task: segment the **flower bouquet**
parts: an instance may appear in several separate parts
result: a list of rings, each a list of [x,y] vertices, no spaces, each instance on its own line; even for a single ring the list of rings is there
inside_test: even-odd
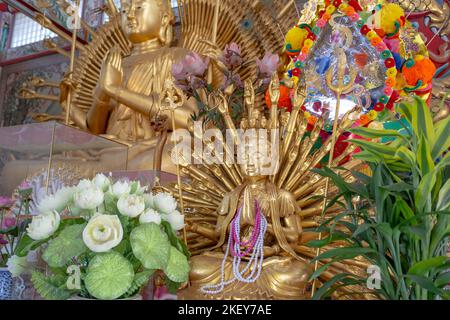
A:
[[[28,265],[26,257],[18,257],[16,253],[18,249],[17,243],[22,239],[26,232],[26,226],[30,219],[21,219],[22,215],[26,217],[29,213],[31,188],[27,185],[21,185],[18,189],[18,200],[8,197],[0,196],[0,300],[11,298],[13,283],[12,278],[18,276],[26,270]],[[17,201],[20,205],[17,207],[17,211],[13,210]]]
[[[175,85],[183,91],[188,98],[193,97],[197,103],[198,111],[191,117],[195,121],[203,119],[205,124],[211,123],[221,130],[225,130],[225,122],[218,108],[221,96],[226,98],[227,104],[230,108],[230,115],[233,122],[237,125],[240,121],[243,113],[244,107],[242,102],[244,94],[244,84],[241,78],[240,74],[248,73],[249,69],[256,61],[257,71],[256,78],[251,83],[257,94],[265,94],[271,79],[273,73],[276,72],[279,64],[279,56],[275,54],[266,53],[264,57],[255,61],[244,61],[241,55],[241,49],[235,42],[225,46],[225,50],[221,50],[216,46],[211,43],[205,42],[210,46],[210,50],[207,50],[206,57],[202,57],[196,53],[191,53],[185,56],[185,58],[172,66],[172,75],[175,80]],[[208,81],[208,70],[212,63],[219,69],[221,73],[222,82],[219,86],[215,87]],[[291,106],[285,106],[288,110]]]
[[[164,274],[168,287],[176,290],[183,282],[188,280],[189,266],[188,261],[189,253],[186,246],[177,238],[177,232],[184,227],[184,217],[177,209],[177,201],[168,193],[152,194],[137,181],[118,181],[114,183],[105,175],[99,174],[92,180],[82,180],[76,187],[65,187],[43,199],[38,205],[39,215],[33,217],[27,228],[27,232],[18,245],[17,255],[26,256],[29,251],[38,248],[42,248],[42,258],[46,264],[46,274],[38,270],[32,271],[32,282],[37,292],[45,299],[67,299],[75,295],[87,299],[126,299],[137,295],[142,287],[146,285],[155,271],[160,269]]]

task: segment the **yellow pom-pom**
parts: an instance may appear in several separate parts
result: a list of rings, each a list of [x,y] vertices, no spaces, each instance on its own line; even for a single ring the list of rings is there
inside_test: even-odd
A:
[[[375,120],[377,117],[377,111],[373,110],[371,110],[367,113],[367,117],[368,116],[370,120]]]
[[[293,81],[294,87],[297,87],[299,79],[297,76],[292,76],[291,79]]]
[[[326,9],[326,13],[330,14],[330,15],[334,13],[336,9],[337,8],[333,5],[329,5]]]
[[[285,43],[287,47],[289,45],[288,49],[296,51],[300,50],[303,46],[304,41],[307,37],[308,36],[308,32],[304,29],[302,29],[296,26],[297,27],[294,27],[288,31],[285,38]]]
[[[310,116],[311,118],[311,115],[307,110],[304,114],[304,116],[307,120]]]
[[[392,68],[387,69],[386,74],[387,77],[395,77],[397,74],[397,69],[394,67]]]
[[[366,34],[366,37],[370,40],[378,35],[377,34],[375,31],[372,30],[370,31]]]
[[[384,5],[381,10],[377,13],[380,23],[380,28],[387,34],[391,34],[397,32],[395,22],[401,23],[401,17],[405,16],[404,10],[397,4],[393,3],[389,3]]]
[[[304,42],[304,46],[308,48],[311,48],[313,45],[313,41],[310,39],[306,39]]]
[[[342,13],[343,12],[348,8],[348,4],[342,3],[339,5],[339,9]]]

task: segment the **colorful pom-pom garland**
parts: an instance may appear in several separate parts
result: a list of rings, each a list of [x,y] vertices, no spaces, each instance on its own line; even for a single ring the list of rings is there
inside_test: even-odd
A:
[[[297,27],[307,30],[308,34],[297,57],[293,59],[294,64],[294,68],[290,70],[288,74],[290,77],[294,76],[299,77],[303,68],[309,52],[323,28],[327,25],[333,13],[337,10],[347,16],[351,21],[355,23],[362,35],[366,37],[374,48],[380,53],[380,56],[384,61],[386,68],[386,74],[385,85],[382,91],[385,94],[381,96],[367,115],[361,115],[359,120],[361,124],[365,125],[377,118],[378,113],[383,111],[389,102],[392,95],[395,92],[394,87],[396,83],[397,68],[393,54],[379,35],[365,24],[365,20],[359,14],[362,10],[357,1],[351,1],[335,0],[319,13],[319,18],[316,22],[314,28],[304,23]],[[314,124],[318,118],[308,112],[304,112],[309,124]],[[382,9],[382,5],[377,5],[372,14]]]

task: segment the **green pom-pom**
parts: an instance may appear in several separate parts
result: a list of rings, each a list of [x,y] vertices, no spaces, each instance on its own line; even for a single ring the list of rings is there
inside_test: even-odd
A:
[[[172,246],[170,252],[169,261],[167,267],[164,271],[166,275],[171,281],[175,282],[180,283],[184,282],[188,280],[189,272],[190,269],[188,261],[185,255],[184,255],[178,250]]]
[[[154,223],[147,224],[144,224],[137,227],[130,233],[130,241],[133,253],[146,269],[163,269],[167,267],[171,246],[167,234],[161,230],[160,226]]]
[[[408,68],[412,68],[415,64],[415,63],[414,59],[409,59],[405,62],[405,66]]]
[[[134,271],[131,263],[119,253],[112,251],[113,252],[103,253],[96,256],[89,263],[85,280],[85,285],[90,295],[98,299],[109,300],[116,299],[125,294],[131,286],[134,279]]]
[[[84,229],[86,224],[78,224],[69,226],[63,229],[57,237],[50,241],[49,245],[42,255],[43,258],[47,263],[50,267],[64,267],[72,258],[77,256],[85,252],[87,248],[83,241],[82,237],[82,233]]]

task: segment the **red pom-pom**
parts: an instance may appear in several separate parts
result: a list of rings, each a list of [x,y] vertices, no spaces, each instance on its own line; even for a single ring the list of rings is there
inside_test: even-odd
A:
[[[333,4],[336,8],[339,7],[339,6],[342,2],[342,0],[334,0],[333,3]]]
[[[363,25],[360,30],[363,35],[366,35],[370,30],[370,29],[367,25]]]
[[[395,60],[393,58],[389,58],[385,60],[385,64],[386,68],[391,68],[396,66]]]
[[[361,6],[359,4],[357,0],[349,0],[348,3],[348,5],[352,6],[357,12],[358,10],[358,12],[363,10]]]
[[[385,105],[382,103],[379,102],[375,104],[374,109],[375,111],[380,112],[385,108]]]
[[[293,68],[292,75],[294,76],[299,77],[301,73],[301,70],[299,68],[295,68],[294,70]]]

